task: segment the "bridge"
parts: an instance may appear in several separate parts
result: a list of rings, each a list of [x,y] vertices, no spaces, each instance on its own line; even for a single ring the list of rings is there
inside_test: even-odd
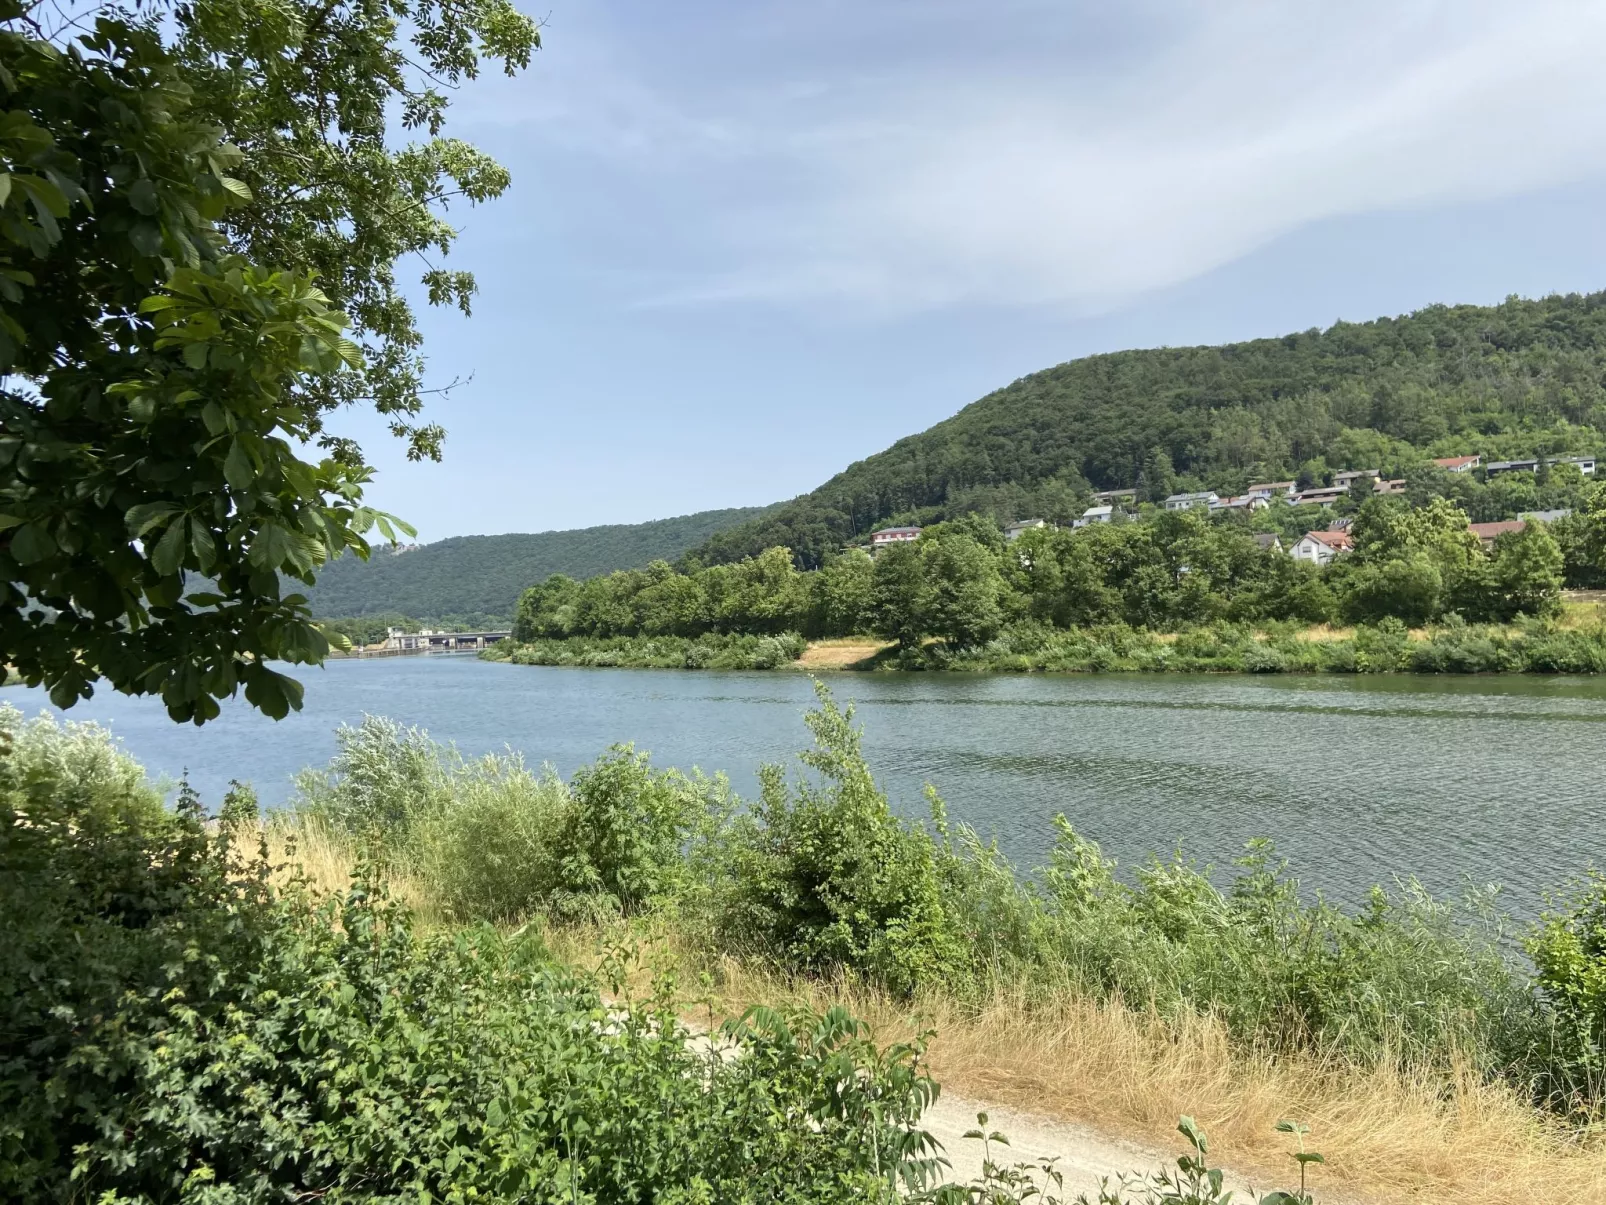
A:
[[[512,636],[510,631],[440,632],[427,629],[417,633],[408,633],[392,627],[388,632],[382,649],[372,651],[385,654],[456,652],[479,651]]]
[[[363,658],[437,654],[464,654],[478,652],[512,636],[510,631],[442,632],[427,629],[421,632],[411,633],[391,627],[383,644],[368,646],[354,645],[348,653],[332,652],[330,656]]]

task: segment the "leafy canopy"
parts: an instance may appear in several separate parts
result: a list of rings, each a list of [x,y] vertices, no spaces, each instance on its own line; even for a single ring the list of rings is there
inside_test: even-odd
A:
[[[450,246],[450,232],[436,212],[452,180],[471,201],[496,195],[506,177],[462,144],[436,138],[445,103],[430,87],[409,85],[398,30],[410,24],[418,74],[448,82],[472,75],[481,52],[522,67],[537,42],[533,24],[497,0],[458,11],[432,5],[189,3],[159,14],[103,9],[87,32],[61,37],[41,24],[42,7],[4,0],[0,15],[0,351],[0,590],[0,655],[62,707],[88,695],[99,678],[128,693],[159,693],[174,719],[204,722],[241,686],[250,702],[275,718],[300,705],[300,686],[267,662],[317,663],[329,649],[301,594],[282,592],[280,576],[311,584],[318,566],[347,549],[367,555],[366,532],[412,530],[361,504],[370,472],[354,444],[325,434],[324,417],[334,405],[370,396],[382,412],[405,417],[418,411],[418,336],[394,286],[393,261],[406,252]],[[386,111],[393,105],[432,139],[394,152],[385,148]],[[440,435],[396,419],[416,455],[433,453]],[[465,303],[473,281],[456,276],[435,292]],[[322,445],[322,459],[302,460],[305,447]]]

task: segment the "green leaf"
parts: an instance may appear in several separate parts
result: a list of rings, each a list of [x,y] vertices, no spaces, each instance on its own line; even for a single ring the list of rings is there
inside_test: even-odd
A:
[[[252,191],[245,183],[232,177],[219,176],[220,183],[227,192],[243,201],[249,201],[253,199]]]
[[[150,530],[180,512],[182,508],[171,502],[154,502],[136,505],[125,512],[125,524],[131,536],[141,539]]]
[[[158,196],[153,182],[148,179],[139,179],[128,190],[129,202],[137,212],[148,216],[156,213],[159,206]]]
[[[190,536],[190,547],[202,572],[209,572],[216,561],[216,545],[213,533],[197,518],[192,516],[189,520]]]
[[[291,533],[278,523],[270,521],[263,524],[251,544],[248,559],[253,566],[263,570],[278,569],[292,554],[294,543]]]
[[[21,564],[32,564],[44,560],[57,552],[58,548],[56,541],[41,523],[27,523],[19,528],[12,537],[10,545],[11,554]]]
[[[237,490],[246,490],[256,481],[256,469],[241,440],[235,439],[231,444],[224,463],[223,470],[225,479],[231,487]]]
[[[161,538],[149,552],[149,558],[152,564],[163,577],[172,576],[181,568],[185,545],[185,523],[176,522],[169,525]]]

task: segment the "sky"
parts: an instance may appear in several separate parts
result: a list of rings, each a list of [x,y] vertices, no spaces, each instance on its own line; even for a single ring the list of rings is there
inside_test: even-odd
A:
[[[1212,1],[932,0],[525,0],[543,21],[544,48],[519,78],[488,74],[456,94],[447,132],[486,148],[512,171],[510,192],[487,206],[451,212],[463,235],[446,266],[473,270],[480,284],[472,318],[437,310],[423,314],[432,386],[461,382],[428,411],[450,431],[442,463],[408,464],[371,414],[342,416],[379,471],[368,498],[417,525],[422,539],[620,523],[786,499],[1021,376],[1082,355],[1131,347],[1226,342],[1459,302],[1606,289],[1606,3],[1569,0]]]

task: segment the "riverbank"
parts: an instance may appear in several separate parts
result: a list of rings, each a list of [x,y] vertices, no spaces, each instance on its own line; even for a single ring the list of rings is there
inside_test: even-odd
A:
[[[938,1116],[922,1120],[947,1140],[957,1169],[976,1161],[962,1137],[979,1109],[1012,1139],[1006,1159],[1032,1157],[1034,1141],[1053,1153],[1081,1155],[1102,1174],[1146,1172],[1175,1156],[1177,1116],[1192,1115],[1211,1137],[1211,1162],[1229,1168],[1232,1181],[1265,1187],[1288,1178],[1290,1145],[1275,1123],[1290,1116],[1310,1127],[1309,1145],[1327,1159],[1312,1180],[1318,1202],[1382,1205],[1502,1205],[1515,1200],[1606,1200],[1606,1168],[1598,1141],[1534,1109],[1522,1094],[1463,1059],[1439,1070],[1388,1059],[1371,1062],[1243,1046],[1218,1015],[1189,1013],[1167,1022],[1154,1010],[1064,987],[1044,992],[1003,989],[970,1000],[935,987],[905,998],[843,976],[801,976],[715,950],[668,915],[580,925],[556,923],[548,913],[535,920],[547,948],[565,964],[587,973],[602,965],[627,966],[621,991],[640,999],[665,982],[702,985],[681,1016],[696,1031],[741,1015],[756,1004],[824,1011],[837,1006],[869,1021],[879,1042],[909,1041],[930,1030],[929,1067],[944,1089]],[[349,849],[321,828],[268,828],[275,863],[299,866],[322,892],[344,891],[352,868]],[[454,925],[428,881],[401,867],[389,887],[430,926],[448,930]],[[1067,1189],[1093,1191],[1074,1158],[1065,1168]],[[956,1093],[964,1097],[964,1113],[944,1108]]]
[[[817,1070],[890,1093],[917,1064],[982,1105],[1001,1103],[1154,1150],[1176,1149],[1175,1117],[1191,1115],[1212,1135],[1211,1158],[1261,1186],[1286,1180],[1288,1141],[1273,1125],[1296,1117],[1327,1157],[1317,1198],[1486,1205],[1513,1199],[1598,1200],[1606,1177],[1589,1120],[1600,1115],[1588,1049],[1554,1041],[1594,1024],[1575,979],[1598,974],[1599,955],[1581,948],[1600,890],[1565,917],[1527,930],[1538,972],[1515,959],[1496,918],[1403,885],[1350,909],[1311,899],[1265,844],[1253,844],[1225,883],[1178,856],[1120,878],[1101,848],[1060,821],[1049,862],[1028,880],[933,799],[929,826],[898,820],[865,761],[853,720],[821,693],[801,778],[767,773],[756,806],[734,799],[724,778],[655,770],[644,756],[618,746],[565,781],[510,754],[467,759],[418,732],[375,718],[342,733],[330,765],[302,776],[293,806],[263,822],[247,789],[234,787],[210,827],[192,794],[170,813],[104,733],[1,714],[20,774],[0,777],[0,797],[14,818],[0,879],[51,975],[0,975],[15,990],[48,994],[89,966],[99,978],[78,984],[97,1010],[177,1000],[214,1018],[170,1057],[236,1077],[205,1106],[231,1125],[283,1089],[324,1091],[328,1047],[379,1050],[362,1082],[343,1082],[333,1125],[412,1090],[390,1073],[435,1067],[457,1112],[443,1133],[398,1113],[394,1151],[448,1159],[464,1126],[489,1125],[488,1141],[563,1148],[545,1104],[509,1118],[504,1086],[515,1073],[619,1144],[588,1176],[635,1168],[646,1136],[697,1170],[728,1150],[749,1102],[814,1085]],[[806,1156],[865,1162],[888,1135],[805,1102],[764,1110],[754,1141],[771,1141],[776,1117],[805,1118],[760,1170],[779,1176]],[[157,1084],[94,1084],[93,1091],[142,1110],[135,1142],[166,1124],[172,1075]],[[718,1067],[682,1057],[697,1033],[744,1016],[734,1035],[750,1054]],[[182,991],[139,993],[104,977],[183,973]],[[77,1096],[38,1098],[30,1123],[45,1133]],[[272,971],[265,995],[230,998],[244,965]],[[127,919],[121,900],[177,901],[178,915]],[[624,1076],[574,1096],[569,1075],[610,1067]],[[107,1037],[138,1047],[146,1031],[118,1012]],[[277,1045],[265,1059],[231,1036],[236,1022]],[[731,1114],[696,1111],[709,1074]],[[13,1013],[65,1026],[71,1010],[37,1007]],[[167,1053],[176,1024],[163,1013],[148,1028]],[[918,1088],[898,1123],[917,1124],[930,1095]],[[296,882],[329,904],[305,910]],[[90,943],[59,941],[69,921]],[[815,1152],[823,1116],[833,1146]]]
[[[1359,673],[1467,674],[1472,673],[1591,674],[1606,673],[1606,627],[1600,603],[1570,603],[1559,619],[1502,625],[1474,625],[1452,622],[1412,631],[1397,621],[1350,628],[1296,624],[1251,626],[1219,623],[1177,632],[1160,632],[1121,625],[1066,629],[1034,624],[1015,624],[984,645],[959,648],[934,639],[906,649],[869,636],[807,641],[794,634],[765,637],[743,636],[571,638],[500,644],[481,655],[517,664],[592,667],[838,671],[900,670],[1011,673],[1082,673],[1147,672],[1288,674]]]

